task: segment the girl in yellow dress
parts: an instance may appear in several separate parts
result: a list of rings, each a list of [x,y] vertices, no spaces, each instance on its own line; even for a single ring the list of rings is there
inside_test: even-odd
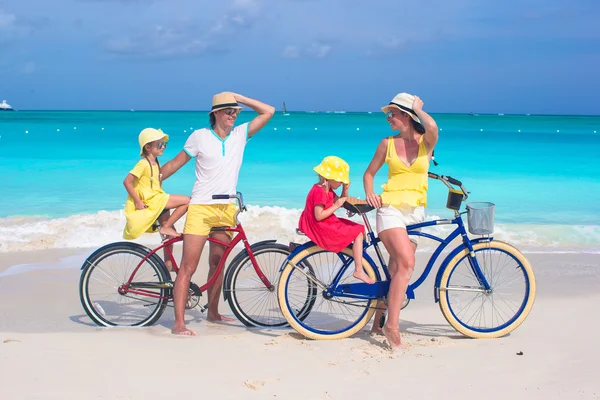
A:
[[[191,197],[180,195],[170,195],[164,192],[161,186],[161,176],[158,156],[163,155],[168,139],[168,135],[164,134],[160,129],[146,128],[139,134],[140,154],[143,157],[127,175],[123,183],[129,195],[125,204],[125,214],[127,221],[123,234],[124,238],[130,240],[138,237],[145,232],[154,232],[152,227],[157,218],[161,226],[159,230],[160,234],[167,237],[172,237],[181,235],[174,229],[174,225],[186,212]],[[169,214],[171,209],[175,209],[173,214]]]

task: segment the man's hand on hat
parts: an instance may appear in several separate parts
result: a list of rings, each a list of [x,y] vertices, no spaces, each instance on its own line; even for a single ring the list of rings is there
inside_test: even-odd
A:
[[[414,98],[412,106],[413,111],[422,110],[424,104],[422,100],[417,96],[414,96]]]
[[[245,97],[239,94],[234,92],[230,92],[233,96],[235,98],[236,102],[240,102],[240,103],[244,101],[242,101],[243,99]]]

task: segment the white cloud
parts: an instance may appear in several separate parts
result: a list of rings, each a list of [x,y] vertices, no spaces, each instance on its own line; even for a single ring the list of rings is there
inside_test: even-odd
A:
[[[309,46],[307,50],[307,54],[313,57],[318,58],[323,58],[327,56],[330,52],[332,48],[330,45],[319,43],[314,43]]]
[[[202,23],[192,18],[180,19],[176,22],[171,21],[155,27],[149,32],[140,31],[131,35],[124,35],[111,38],[106,43],[105,47],[108,52],[123,55],[150,57],[163,57],[192,56],[207,53],[221,53],[230,51],[228,44],[230,40],[237,38],[253,27],[259,17],[258,12],[261,4],[254,0],[235,0],[234,9],[230,9],[219,17],[209,23]]]
[[[283,58],[286,58],[290,59],[299,58],[299,51],[297,47],[295,46],[289,45],[284,48],[282,55]]]
[[[309,58],[325,58],[332,51],[332,46],[326,43],[314,42],[307,46],[301,47],[294,45],[286,45],[282,53],[282,57],[285,58],[291,59],[304,57]]]
[[[8,13],[2,10],[0,10],[0,30],[11,30],[15,28],[16,26],[16,16],[13,14]]]

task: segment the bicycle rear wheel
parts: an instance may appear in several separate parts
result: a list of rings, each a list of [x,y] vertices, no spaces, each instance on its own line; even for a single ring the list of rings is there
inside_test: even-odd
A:
[[[168,297],[171,292],[170,286],[171,280],[162,260],[155,254],[143,261],[151,251],[145,247],[136,243],[120,242],[107,245],[94,252],[84,263],[79,285],[79,292],[82,305],[88,316],[98,325],[107,327],[112,326],[144,326],[151,325],[157,321],[164,311]],[[129,287],[124,286],[133,275],[133,279]]]
[[[331,340],[349,337],[363,328],[372,317],[375,310],[377,299],[363,299],[326,295],[326,289],[337,289],[331,287],[333,281],[337,274],[342,273],[338,285],[357,283],[361,282],[353,277],[354,265],[351,249],[343,249],[339,254],[329,252],[315,245],[300,252],[287,264],[280,277],[278,288],[278,299],[281,310],[288,323],[299,333],[308,338],[320,340]],[[374,267],[364,258],[362,267],[372,280],[378,280]],[[310,310],[305,310],[307,302],[306,293],[310,293],[309,302],[312,304]],[[303,266],[312,265],[312,272]]]
[[[248,254],[232,263],[228,270],[224,289],[230,308],[239,320],[247,326],[272,327],[285,326],[287,323],[279,307],[276,290],[281,267],[290,253],[289,248],[285,245],[274,243],[270,243],[259,246],[252,251],[258,265],[262,272],[271,283],[272,287],[266,287],[257,274]]]
[[[448,263],[442,275],[440,283],[440,308],[447,321],[458,331],[469,337],[476,338],[494,338],[504,336],[518,327],[527,317],[534,303],[536,288],[535,276],[529,262],[519,250],[509,244],[495,240],[491,242],[478,243],[473,246],[475,256],[480,268],[492,289],[486,293],[472,269],[468,249],[463,250]]]

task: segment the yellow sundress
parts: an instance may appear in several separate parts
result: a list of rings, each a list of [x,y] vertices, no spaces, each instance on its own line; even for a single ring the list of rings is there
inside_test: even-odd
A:
[[[145,232],[154,232],[152,226],[164,209],[170,196],[164,192],[162,188],[159,176],[160,170],[158,165],[151,165],[147,159],[142,158],[129,173],[135,176],[133,186],[135,191],[140,198],[148,207],[138,211],[133,200],[130,195],[127,198],[124,211],[127,222],[123,234],[124,239],[131,240],[137,238]]]

